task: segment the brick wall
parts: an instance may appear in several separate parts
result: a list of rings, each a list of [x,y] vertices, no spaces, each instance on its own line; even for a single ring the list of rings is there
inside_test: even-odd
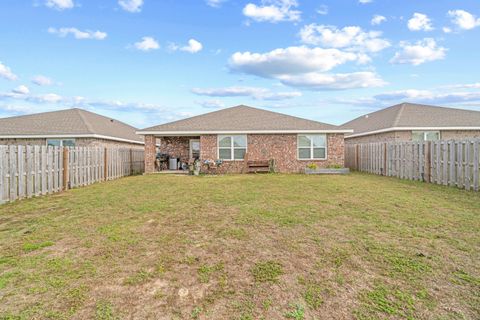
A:
[[[190,139],[199,139],[199,137],[187,137],[182,136],[180,137],[162,137],[160,140],[160,152],[165,153],[173,157],[180,158],[182,162],[189,162],[189,147]]]
[[[327,134],[327,160],[297,160],[297,134],[251,134],[247,136],[247,144],[248,160],[267,160],[274,159],[277,172],[291,173],[296,172],[302,172],[307,164],[311,163],[315,163],[320,167],[325,167],[331,165],[344,165],[344,143],[343,134]],[[201,160],[209,159],[214,160],[218,159],[217,150],[217,135],[205,135],[200,138],[201,148]],[[215,170],[218,173],[239,173],[244,171],[244,160],[238,160],[236,161],[225,161],[220,167]],[[202,169],[206,170],[205,165]]]
[[[145,173],[151,173],[155,172],[156,147],[157,138],[155,136],[151,135],[146,135],[145,138],[145,144],[144,148],[145,152],[144,158],[145,164]]]

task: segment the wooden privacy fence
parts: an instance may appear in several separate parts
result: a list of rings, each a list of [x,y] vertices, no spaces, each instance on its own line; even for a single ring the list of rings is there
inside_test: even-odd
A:
[[[121,177],[144,173],[144,150],[117,148],[72,147],[32,146],[9,145],[11,146],[0,146],[0,204],[6,202],[24,198],[54,193],[71,188],[89,185],[97,182],[117,179]]]
[[[345,148],[345,165],[351,169],[359,171],[411,180],[421,181],[449,186],[455,186],[469,190],[479,191],[480,144],[480,140],[468,140],[456,141],[413,142],[347,144]]]

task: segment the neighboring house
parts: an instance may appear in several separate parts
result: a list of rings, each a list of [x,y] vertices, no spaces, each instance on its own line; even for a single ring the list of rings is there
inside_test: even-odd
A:
[[[8,145],[12,144],[27,145],[77,146],[106,147],[126,147],[143,148],[144,143],[143,138],[135,133],[137,129],[120,121],[93,113],[82,109],[74,108],[64,110],[12,117],[4,118],[0,119],[0,145]]]
[[[155,172],[155,145],[157,138],[161,139],[160,152],[165,153],[172,157],[179,158],[183,162],[188,162],[197,157],[203,162],[220,159],[224,161],[216,170],[220,173],[237,173],[244,172],[245,158],[249,161],[255,161],[274,160],[276,172],[302,172],[307,164],[314,163],[323,168],[329,165],[344,166],[344,133],[352,131],[341,129],[336,126],[242,105],[144,129],[136,132],[145,136],[145,169],[147,173]]]
[[[467,110],[407,103],[397,105],[380,110],[357,118],[342,125],[342,128],[353,129],[353,133],[346,135],[345,140],[347,144],[354,143],[379,142],[410,141],[424,141],[457,139],[476,138],[480,138],[480,112]]]

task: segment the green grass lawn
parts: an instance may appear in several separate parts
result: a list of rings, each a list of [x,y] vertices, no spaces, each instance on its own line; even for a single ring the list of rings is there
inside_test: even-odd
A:
[[[206,176],[197,177],[155,175],[131,177],[78,189],[55,195],[0,206],[0,319],[351,319],[480,319],[480,194],[457,189],[361,174],[352,174],[347,176],[260,175]]]

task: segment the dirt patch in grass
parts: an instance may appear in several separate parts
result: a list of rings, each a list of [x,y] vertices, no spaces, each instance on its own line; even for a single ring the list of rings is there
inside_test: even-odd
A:
[[[360,174],[346,176],[258,175],[240,175],[209,177],[183,177],[152,176],[132,177],[79,189],[56,195],[0,206],[0,319],[46,319],[299,319],[480,319],[480,233],[480,195],[450,188]]]

